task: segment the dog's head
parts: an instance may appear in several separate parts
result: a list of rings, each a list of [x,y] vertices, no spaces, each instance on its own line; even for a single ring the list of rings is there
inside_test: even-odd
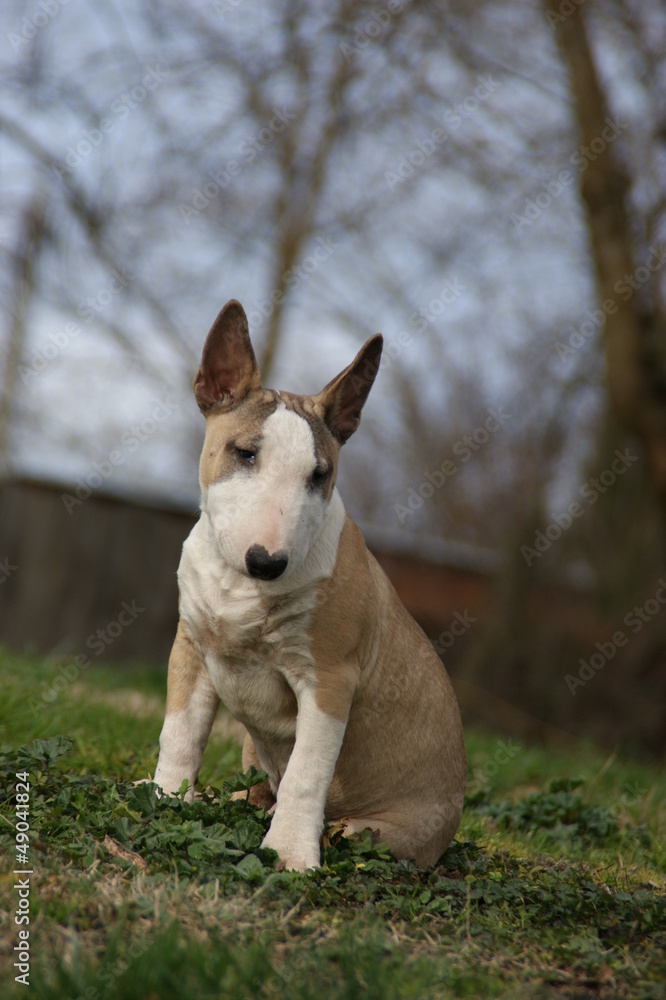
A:
[[[299,568],[324,523],[336,481],[339,449],[359,425],[361,411],[377,373],[383,344],[381,334],[370,338],[350,365],[315,396],[302,396],[263,388],[249,333],[246,315],[240,303],[232,299],[220,312],[205,342],[200,366],[193,384],[196,400],[206,419],[206,435],[200,462],[202,509],[209,518],[224,562],[238,571],[257,579],[272,580]]]

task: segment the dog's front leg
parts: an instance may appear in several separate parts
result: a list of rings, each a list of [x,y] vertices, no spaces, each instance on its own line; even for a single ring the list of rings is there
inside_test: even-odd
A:
[[[191,802],[194,797],[194,788],[202,761],[203,755],[219,703],[219,698],[213,687],[200,654],[191,639],[181,619],[169,662],[166,714],[160,738],[160,750],[154,781],[168,794],[176,794],[185,779],[190,783],[186,799]]]
[[[277,802],[271,826],[261,845],[278,851],[281,866],[300,871],[320,866],[320,838],[323,827],[325,803],[343,740],[355,682],[355,671],[350,671],[345,673],[348,683],[340,684],[341,674],[337,674],[335,689],[331,692],[325,685],[305,682],[295,685],[298,708],[295,743],[284,774],[277,790]]]

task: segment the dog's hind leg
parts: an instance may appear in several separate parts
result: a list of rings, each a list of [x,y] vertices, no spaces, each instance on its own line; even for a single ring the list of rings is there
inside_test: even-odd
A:
[[[188,780],[190,786],[186,797],[191,802],[194,796],[194,788],[219,702],[219,698],[213,687],[201,658],[181,620],[169,661],[166,715],[160,738],[160,752],[154,780],[167,794],[173,794],[179,790],[184,780]]]
[[[249,802],[256,806],[268,810],[272,809],[275,805],[276,799],[267,780],[251,787],[249,794]],[[261,770],[261,766],[255,745],[250,734],[246,732],[242,755],[242,770],[247,771],[250,766],[254,766],[257,770]],[[245,797],[246,792],[234,793],[234,798]]]
[[[436,863],[449,845],[460,823],[461,809],[451,804],[432,808],[426,812],[423,808],[405,808],[382,816],[347,819],[344,831],[345,836],[371,829],[375,842],[383,841],[388,844],[397,859],[412,859],[419,867],[429,867]]]

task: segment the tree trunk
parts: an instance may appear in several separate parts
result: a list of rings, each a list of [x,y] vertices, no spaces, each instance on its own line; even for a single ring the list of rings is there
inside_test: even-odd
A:
[[[606,361],[607,381],[611,402],[622,424],[639,438],[645,451],[650,479],[666,519],[666,320],[654,285],[654,277],[633,273],[637,265],[645,262],[633,260],[631,245],[637,234],[630,217],[629,199],[630,183],[614,144],[626,124],[611,116],[606,96],[600,85],[581,7],[564,17],[558,10],[560,4],[546,1],[544,5],[550,22],[555,27],[557,42],[570,75],[571,88],[582,147],[594,146],[581,177],[581,193],[586,208],[593,255],[597,273],[600,304],[605,315]],[[666,247],[660,245],[652,255],[653,269],[661,267],[666,256]],[[608,147],[594,155],[602,140]]]
[[[14,284],[14,294],[11,310],[12,314],[5,368],[0,395],[0,483],[9,477],[11,470],[11,435],[17,384],[17,376],[24,349],[26,334],[25,320],[34,288],[36,264],[41,251],[42,241],[48,236],[44,204],[39,200],[29,205],[24,214],[21,238],[13,258]]]

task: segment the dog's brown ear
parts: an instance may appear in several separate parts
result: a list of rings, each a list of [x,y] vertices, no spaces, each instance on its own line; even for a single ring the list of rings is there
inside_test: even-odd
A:
[[[200,366],[193,382],[194,393],[198,406],[205,415],[215,409],[227,409],[239,402],[248,392],[261,386],[259,370],[249,336],[247,317],[240,303],[231,299],[219,313],[205,341]]]
[[[378,334],[368,340],[353,362],[318,394],[315,400],[323,406],[325,419],[330,430],[343,445],[358,427],[362,410],[378,371],[383,347],[383,337]]]

